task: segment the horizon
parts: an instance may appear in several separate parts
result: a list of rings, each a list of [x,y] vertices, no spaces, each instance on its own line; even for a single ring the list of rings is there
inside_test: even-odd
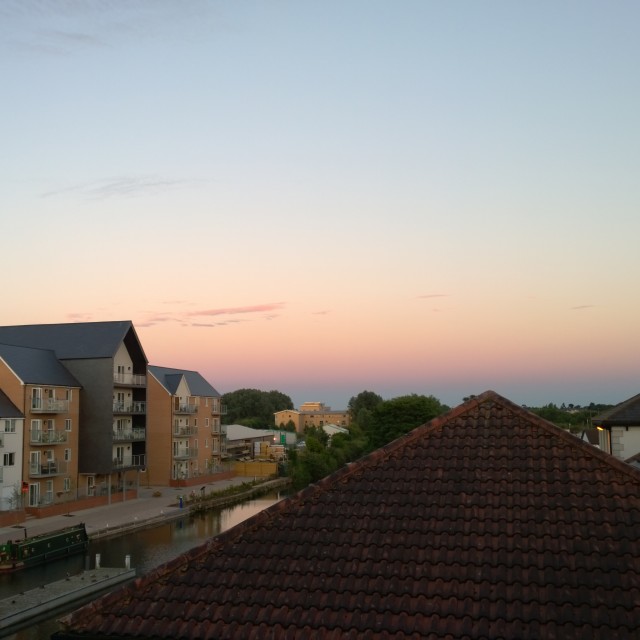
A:
[[[624,0],[612,6],[601,2],[516,4],[500,0],[493,4],[363,0],[320,3],[207,2],[61,3],[51,0],[8,0],[0,5],[0,69],[11,92],[0,108],[3,145],[0,198],[6,242],[1,325],[131,319],[151,364],[199,371],[220,393],[246,388],[283,391],[298,405],[315,399],[339,410],[364,389],[388,398],[414,393],[432,395],[453,408],[467,396],[491,389],[520,405],[617,404],[638,393],[640,301],[635,293],[639,264],[640,87],[631,81],[640,52],[640,3]]]

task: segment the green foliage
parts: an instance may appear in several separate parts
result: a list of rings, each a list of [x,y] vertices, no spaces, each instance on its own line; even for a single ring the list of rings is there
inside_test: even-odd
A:
[[[361,415],[369,415],[373,409],[383,401],[382,397],[371,391],[361,391],[358,395],[351,398],[348,404],[348,410],[350,414],[351,421],[360,423]]]
[[[293,451],[289,457],[289,474],[295,488],[301,488],[312,482],[315,482],[349,462],[357,459],[365,452],[382,446],[391,440],[428,421],[448,409],[432,396],[411,395],[385,401],[370,392],[364,392],[357,397],[365,401],[361,403],[353,397],[349,408],[358,412],[359,420],[352,423],[347,434],[338,433],[329,438],[322,428],[312,427],[305,429],[305,449]]]
[[[224,424],[241,424],[255,428],[272,428],[274,423],[274,413],[281,410],[293,409],[293,403],[290,397],[278,391],[262,391],[255,389],[240,389],[223,395],[222,402],[227,408],[227,415],[222,417]]]
[[[399,437],[450,409],[433,396],[412,394],[381,402],[373,409],[369,422],[364,431],[368,439],[369,449],[376,449]]]
[[[593,402],[587,407],[581,407],[573,404],[565,405],[564,403],[559,407],[552,403],[539,407],[526,407],[528,410],[561,428],[569,430],[575,433],[579,433],[584,430],[592,428],[591,420],[595,416],[613,407],[613,405],[601,404],[594,404]]]

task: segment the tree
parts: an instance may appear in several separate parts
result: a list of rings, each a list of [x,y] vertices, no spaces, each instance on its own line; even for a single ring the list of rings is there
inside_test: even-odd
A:
[[[272,390],[267,392],[255,389],[240,389],[223,395],[222,402],[226,405],[227,413],[224,417],[224,424],[231,424],[235,423],[258,428],[271,428],[274,424],[274,413],[281,410],[293,409],[293,403],[290,397],[281,392]]]
[[[348,404],[348,410],[350,414],[351,420],[357,422],[362,411],[364,410],[370,413],[379,404],[383,401],[382,397],[371,391],[361,391],[358,395],[351,398]]]
[[[365,430],[368,440],[370,450],[376,449],[399,437],[450,409],[433,396],[412,394],[379,403],[372,412],[369,426]]]

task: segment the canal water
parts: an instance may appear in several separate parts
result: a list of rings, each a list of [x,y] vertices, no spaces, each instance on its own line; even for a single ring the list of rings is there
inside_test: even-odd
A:
[[[136,531],[115,538],[92,541],[86,554],[63,559],[41,566],[28,569],[12,574],[0,574],[0,599],[61,579],[67,575],[94,568],[96,554],[100,554],[101,567],[125,567],[125,556],[130,556],[130,566],[136,569],[136,575],[140,576],[186,551],[205,542],[210,538],[229,529],[277,502],[285,495],[280,492],[271,492],[227,508],[210,510],[192,517],[186,516],[178,520],[174,520],[153,528]],[[59,627],[56,620],[65,614],[59,613],[53,619],[41,622],[14,634],[6,636],[9,640],[47,640]]]

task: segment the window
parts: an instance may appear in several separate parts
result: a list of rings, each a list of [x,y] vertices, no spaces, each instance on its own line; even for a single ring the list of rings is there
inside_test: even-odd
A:
[[[209,418],[205,418],[205,425],[208,429],[209,425]]]
[[[5,453],[3,456],[3,462],[4,466],[14,466],[15,464],[15,454],[16,453],[13,452],[9,453]]]
[[[69,477],[65,477],[64,480],[64,486],[63,488],[65,492],[69,492],[71,488],[71,480]]]
[[[65,431],[70,432],[72,429],[72,420],[70,419],[65,419]]]
[[[194,418],[194,427],[197,427],[197,418]]]
[[[16,431],[16,419],[5,419],[4,422],[4,429],[5,433],[15,433]]]
[[[66,398],[70,403],[72,399],[72,390],[70,389],[66,389]]]
[[[205,448],[209,448],[209,443],[208,439],[205,438]]]
[[[71,459],[71,449],[69,448],[65,448],[64,451],[64,460],[66,461],[70,461]]]

